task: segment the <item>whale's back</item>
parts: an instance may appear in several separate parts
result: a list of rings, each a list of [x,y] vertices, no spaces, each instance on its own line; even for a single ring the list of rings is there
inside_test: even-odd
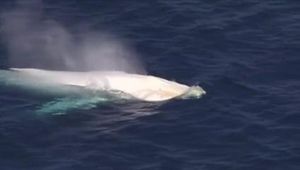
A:
[[[24,75],[38,78],[42,81],[45,81],[57,84],[66,85],[78,86],[86,88],[95,90],[114,91],[119,91],[125,93],[134,97],[141,100],[150,101],[162,101],[171,99],[180,96],[184,96],[184,94],[189,94],[189,96],[197,94],[197,96],[201,96],[204,92],[198,90],[197,93],[191,93],[188,86],[172,81],[153,76],[135,74],[131,74],[119,71],[106,71],[78,72],[58,71],[54,71],[35,69],[28,68],[24,69],[16,68],[12,68],[11,70],[19,72]]]

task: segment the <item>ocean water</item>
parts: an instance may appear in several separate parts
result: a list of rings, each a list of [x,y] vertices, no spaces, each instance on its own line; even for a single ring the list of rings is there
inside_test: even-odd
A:
[[[220,1],[186,0],[125,1],[118,0],[106,1],[48,0],[38,4],[43,8],[43,20],[51,20],[61,24],[68,30],[75,33],[82,29],[91,29],[97,32],[108,32],[125,40],[135,50],[143,64],[147,73],[191,85],[199,84],[207,91],[207,95],[197,100],[174,100],[162,103],[129,102],[113,103],[92,103],[92,107],[72,109],[63,114],[36,114],[36,109],[53,100],[53,96],[46,96],[2,85],[0,89],[0,170],[7,170],[118,170],[300,170],[300,164],[300,38],[300,2],[295,0],[245,0],[241,1],[229,0]],[[12,66],[11,58],[17,59],[9,51],[6,41],[1,41],[0,50],[0,69],[6,69]],[[15,7],[15,3],[9,0],[0,2],[1,13]],[[34,64],[38,61],[20,59],[18,63]],[[72,106],[71,99],[66,102]],[[59,62],[50,67],[55,68]],[[0,39],[5,39],[2,33]]]

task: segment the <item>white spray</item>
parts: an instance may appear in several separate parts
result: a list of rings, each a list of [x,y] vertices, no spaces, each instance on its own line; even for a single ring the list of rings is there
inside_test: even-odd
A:
[[[14,7],[1,13],[1,39],[6,46],[9,56],[10,67],[30,67],[57,70],[90,71],[91,70],[117,70],[134,73],[144,74],[146,73],[135,51],[124,41],[114,35],[93,30],[84,31],[78,34],[70,31],[60,23],[51,19],[44,15],[42,2],[37,0],[31,1],[17,1]]]

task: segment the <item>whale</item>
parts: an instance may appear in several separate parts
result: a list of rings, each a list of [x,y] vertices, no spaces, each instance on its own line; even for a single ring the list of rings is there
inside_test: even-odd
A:
[[[190,86],[183,84],[178,83],[174,81],[170,81],[159,77],[148,75],[135,74],[118,71],[95,71],[83,72],[61,71],[46,70],[33,68],[10,68],[10,70],[16,73],[23,78],[30,77],[36,81],[51,84],[70,86],[74,86],[92,90],[97,91],[105,91],[115,93],[119,92],[131,96],[135,99],[150,102],[154,102],[165,101],[170,100],[176,98],[198,98],[207,93],[199,86]]]
[[[140,105],[151,104],[159,105],[164,103],[173,99],[197,99],[203,96],[207,92],[197,85],[190,86],[173,81],[166,80],[166,79],[150,75],[135,74],[119,71],[91,71],[85,72],[63,71],[46,70],[34,68],[12,68],[4,70],[0,70],[0,88],[2,92],[15,94],[14,90],[18,95],[21,89],[21,94],[39,98],[46,98],[46,101],[43,100],[33,111],[38,114],[64,114],[75,109],[91,109],[97,107],[102,104],[106,104],[113,103],[120,104],[131,101],[133,102],[138,101]]]

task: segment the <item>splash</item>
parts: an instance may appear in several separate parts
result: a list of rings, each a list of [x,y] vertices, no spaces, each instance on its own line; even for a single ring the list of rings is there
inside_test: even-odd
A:
[[[94,30],[88,29],[84,31],[77,32],[73,32],[60,23],[46,16],[43,10],[43,5],[42,1],[36,0],[31,1],[17,1],[12,8],[1,13],[1,39],[7,48],[9,56],[9,61],[10,67],[24,67],[39,68],[55,70],[84,71],[97,70],[116,70],[134,73],[145,74],[146,72],[142,65],[136,52],[128,43],[117,36],[107,32],[102,32],[98,30]]]

